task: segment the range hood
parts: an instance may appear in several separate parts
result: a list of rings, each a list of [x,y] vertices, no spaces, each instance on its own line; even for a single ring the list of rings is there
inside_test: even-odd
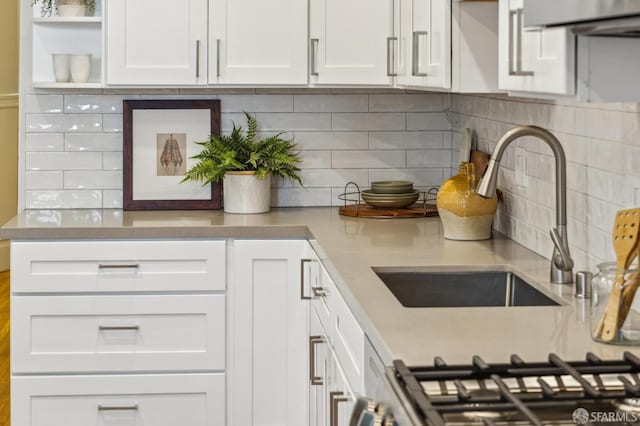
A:
[[[640,37],[640,0],[524,0],[524,25],[539,27],[570,27],[575,34],[595,36]]]

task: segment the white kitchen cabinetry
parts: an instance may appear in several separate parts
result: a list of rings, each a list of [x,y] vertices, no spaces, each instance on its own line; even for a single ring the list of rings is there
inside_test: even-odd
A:
[[[530,92],[563,95],[575,95],[575,77],[576,73],[575,58],[575,37],[570,30],[564,28],[550,29],[528,28],[523,27],[523,0],[499,0],[499,83],[500,89],[514,92]]]
[[[304,0],[209,0],[209,84],[242,85],[250,84],[259,85],[306,85],[308,81],[307,65],[308,15],[308,2]]]
[[[207,14],[208,9],[207,0],[109,0],[106,5],[106,21],[107,85],[186,85],[207,84]]]
[[[451,0],[397,0],[395,14],[395,28],[398,46],[396,84],[402,86],[429,87],[447,89],[451,87]]]
[[[310,81],[312,85],[391,85],[394,72],[394,57],[397,53],[397,43],[393,33],[393,5],[391,0],[310,0],[310,33],[309,37]]]
[[[225,390],[226,372],[226,240],[136,240],[48,241],[12,241],[11,309],[11,369],[12,391],[11,406],[12,424],[37,426],[136,425],[168,426],[182,423],[198,426],[217,426],[225,423],[226,394]]]
[[[308,335],[309,289],[305,287],[302,278],[304,269],[302,261],[305,257],[308,244],[305,240],[235,240],[233,244],[233,261],[232,278],[228,288],[230,329],[228,342],[230,346],[229,361],[231,402],[229,424],[246,425],[273,425],[294,426],[307,424],[308,419],[308,395],[309,391],[308,372]]]

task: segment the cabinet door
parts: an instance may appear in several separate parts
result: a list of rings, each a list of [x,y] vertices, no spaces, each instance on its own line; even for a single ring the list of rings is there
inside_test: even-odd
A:
[[[206,84],[207,20],[207,0],[108,0],[106,7],[107,84],[166,85]]]
[[[210,0],[209,19],[210,25],[209,84],[259,84],[272,85],[308,84],[307,65],[308,13],[308,2],[303,0]]]
[[[500,0],[499,7],[499,88],[503,90],[571,95],[575,93],[575,36],[568,30],[563,28],[551,29],[523,28],[523,0]]]
[[[406,86],[442,88],[447,89],[451,87],[451,0],[398,0],[396,6],[395,21],[394,25],[398,42],[398,53],[395,58],[397,76],[396,81],[397,85]]]
[[[233,242],[233,275],[229,284],[227,296],[230,301],[230,323],[229,344],[231,348],[228,358],[230,374],[229,391],[232,396],[229,424],[253,426],[262,425],[299,426],[308,422],[308,398],[309,388],[308,361],[308,322],[309,300],[301,297],[308,297],[301,284],[301,262],[308,243],[302,240],[277,241],[273,240],[242,240]]]
[[[393,36],[392,20],[393,6],[391,0],[310,0],[310,71],[312,84],[391,85],[394,61],[393,56],[397,50],[397,42]]]
[[[310,352],[309,375],[310,388],[309,397],[310,419],[309,426],[329,426],[329,407],[328,402],[329,388],[331,384],[331,376],[330,372],[332,360],[331,352],[325,331],[316,312],[312,309],[310,312],[309,329],[309,344]]]

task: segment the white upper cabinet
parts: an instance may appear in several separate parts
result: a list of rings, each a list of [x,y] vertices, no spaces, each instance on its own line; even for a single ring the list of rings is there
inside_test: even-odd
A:
[[[308,19],[308,2],[304,0],[210,0],[209,17],[209,84],[304,85],[308,84],[307,61]]]
[[[310,0],[310,34],[309,47],[311,84],[324,85],[391,85],[394,72],[394,57],[397,53],[397,41],[393,34],[393,0]]]
[[[190,85],[206,83],[207,25],[207,0],[109,0],[106,5],[107,84],[114,85],[124,84],[141,85]]]
[[[499,24],[500,28],[499,47],[499,87],[503,90],[521,92],[532,92],[565,95],[573,95],[575,91],[575,36],[567,29],[563,28],[551,29],[523,28],[523,0],[499,0]]]
[[[402,86],[430,87],[442,89],[450,89],[451,82],[451,0],[397,0],[394,25],[398,44],[398,53],[396,57],[396,84]]]

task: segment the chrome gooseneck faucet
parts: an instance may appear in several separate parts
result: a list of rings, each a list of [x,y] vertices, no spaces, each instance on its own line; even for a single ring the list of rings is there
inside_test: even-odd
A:
[[[526,136],[532,136],[542,140],[552,149],[555,159],[556,181],[556,227],[550,231],[551,238],[555,246],[551,263],[550,282],[560,284],[567,284],[573,282],[573,275],[572,271],[574,264],[570,254],[567,234],[566,183],[566,159],[564,151],[560,143],[556,137],[545,129],[534,126],[521,126],[513,129],[504,134],[497,144],[493,152],[488,166],[476,190],[477,194],[484,197],[493,197],[495,193],[497,184],[499,165],[506,148],[516,139]]]

